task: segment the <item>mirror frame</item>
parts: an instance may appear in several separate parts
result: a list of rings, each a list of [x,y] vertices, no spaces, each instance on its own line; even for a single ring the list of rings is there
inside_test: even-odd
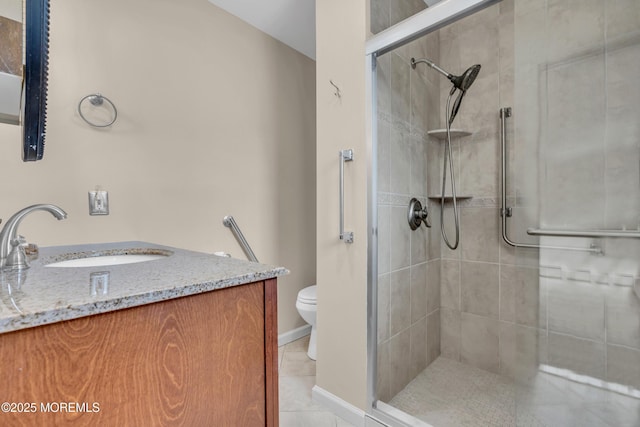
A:
[[[23,126],[23,150],[22,157],[24,162],[41,160],[44,153],[46,118],[48,74],[49,22],[49,0],[25,0],[26,4],[25,11],[25,63],[24,67],[22,120]]]

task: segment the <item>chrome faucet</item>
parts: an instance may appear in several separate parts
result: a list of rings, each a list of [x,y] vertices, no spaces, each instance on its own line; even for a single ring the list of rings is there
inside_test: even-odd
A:
[[[32,212],[40,210],[49,212],[59,220],[67,218],[67,213],[57,206],[50,204],[37,204],[25,208],[19,211],[7,220],[0,234],[0,267],[8,269],[24,269],[29,267],[23,248],[19,244],[17,233],[18,227],[23,218]]]

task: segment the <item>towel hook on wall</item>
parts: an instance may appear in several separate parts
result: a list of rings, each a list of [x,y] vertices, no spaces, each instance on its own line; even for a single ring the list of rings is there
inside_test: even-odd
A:
[[[335,89],[334,95],[338,98],[341,98],[341,92],[339,87],[330,79],[329,81],[330,83]]]

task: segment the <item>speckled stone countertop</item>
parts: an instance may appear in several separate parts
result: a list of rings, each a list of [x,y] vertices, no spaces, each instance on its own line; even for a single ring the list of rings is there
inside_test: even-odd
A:
[[[0,333],[13,331],[151,303],[277,277],[289,273],[285,268],[271,266],[143,242],[120,242],[99,244],[47,247],[40,248],[39,258],[31,262],[31,268],[20,272],[0,272]],[[161,259],[131,264],[91,267],[46,267],[48,263],[94,255],[111,255],[124,254],[123,250],[129,253],[157,252],[171,255]]]

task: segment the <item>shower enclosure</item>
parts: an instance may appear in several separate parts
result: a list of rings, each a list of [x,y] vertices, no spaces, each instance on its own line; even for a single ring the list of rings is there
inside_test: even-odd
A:
[[[640,67],[640,3],[636,0],[445,0],[428,7],[424,1],[371,0],[371,38],[367,46],[372,61],[372,146],[370,218],[374,228],[370,253],[369,415],[392,425],[477,426],[493,425],[572,426],[640,426],[640,86],[636,76]],[[427,66],[412,67],[411,58],[427,58],[454,75],[477,63],[483,68],[466,94],[451,130],[453,165],[457,185],[460,243],[455,251],[444,244],[440,233],[440,210],[444,208],[443,225],[448,236],[455,236],[451,193],[441,194],[446,118],[444,106],[452,84]],[[408,223],[408,208],[413,197],[426,207],[432,227],[411,229]]]

